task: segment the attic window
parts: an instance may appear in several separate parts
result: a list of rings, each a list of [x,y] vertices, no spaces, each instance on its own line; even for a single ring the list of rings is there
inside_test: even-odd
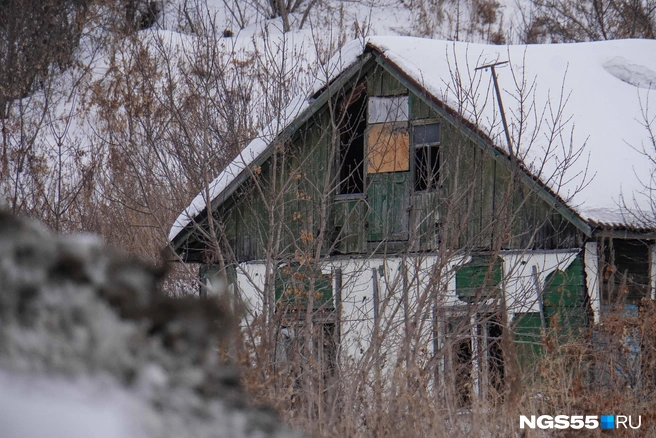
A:
[[[367,98],[364,83],[352,90],[343,98],[340,106],[342,111],[340,119],[340,158],[339,174],[340,180],[338,194],[362,194],[364,189],[364,138],[366,127],[366,108]]]
[[[367,132],[367,174],[398,172],[405,172],[409,170],[409,135],[407,122],[409,118],[408,109],[408,95],[400,96],[376,97],[368,97],[368,119],[369,126]]]
[[[375,124],[370,126],[368,130],[367,141],[368,146],[367,161],[367,174],[409,171],[409,139],[407,125],[403,125],[387,123],[385,124]]]
[[[415,151],[415,191],[425,191],[435,189],[439,187],[439,176],[440,160],[439,147],[441,140],[441,131],[439,123],[431,123],[429,124],[415,125],[413,131],[413,140]]]
[[[409,120],[409,110],[408,98],[407,94],[402,96],[380,97],[370,97],[368,101],[368,123],[373,124],[379,123],[400,122],[404,122]]]

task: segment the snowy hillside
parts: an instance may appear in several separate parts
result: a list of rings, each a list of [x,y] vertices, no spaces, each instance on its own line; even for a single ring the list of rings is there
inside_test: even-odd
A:
[[[27,97],[9,101],[4,127],[0,189],[0,206],[40,218],[57,230],[83,230],[96,232],[132,252],[153,258],[166,243],[170,224],[195,195],[216,177],[217,173],[272,120],[277,120],[292,98],[304,95],[316,81],[324,81],[331,73],[324,70],[328,61],[346,42],[374,35],[410,35],[486,42],[519,39],[516,23],[527,5],[520,7],[514,2],[460,1],[406,3],[392,0],[297,2],[297,8],[287,14],[273,11],[269,2],[198,1],[166,0],[160,3],[130,2],[147,8],[129,11],[135,25],[125,25],[127,11],[121,2],[92,6],[71,63],[62,71],[51,67],[52,74],[36,83]]]

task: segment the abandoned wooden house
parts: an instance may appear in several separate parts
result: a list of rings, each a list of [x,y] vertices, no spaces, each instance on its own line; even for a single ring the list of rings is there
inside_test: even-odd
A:
[[[463,405],[502,386],[506,365],[502,337],[509,334],[521,358],[540,351],[541,339],[552,330],[572,336],[603,321],[608,313],[636,313],[642,299],[654,298],[656,234],[651,194],[655,146],[645,125],[651,114],[645,97],[656,85],[656,42],[635,40],[544,46],[489,46],[400,37],[375,37],[348,45],[326,66],[326,78],[308,95],[294,101],[266,133],[246,147],[209,187],[210,200],[202,192],[177,220],[168,236],[181,261],[200,264],[200,275],[207,278],[221,270],[246,305],[251,321],[259,315],[279,322],[278,336],[290,341],[299,327],[314,326],[315,354],[329,366],[377,352],[387,365],[415,363],[435,368],[436,375],[452,374],[452,387]]]

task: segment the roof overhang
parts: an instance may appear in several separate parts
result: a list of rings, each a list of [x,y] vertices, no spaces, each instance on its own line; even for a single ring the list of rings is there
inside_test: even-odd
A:
[[[648,239],[656,238],[656,230],[645,228],[627,227],[623,225],[598,223],[585,219],[562,198],[527,169],[521,161],[513,159],[505,149],[496,145],[482,129],[458,114],[456,110],[443,102],[390,58],[386,53],[374,44],[369,41],[355,61],[348,66],[322,87],[318,89],[309,96],[307,107],[276,135],[266,148],[227,185],[210,203],[211,210],[216,211],[220,205],[230,198],[241,185],[251,177],[253,166],[261,166],[271,155],[277,143],[294,135],[297,130],[307,122],[332,98],[353,80],[376,63],[392,75],[448,122],[454,125],[465,136],[493,156],[496,161],[510,170],[517,167],[520,180],[535,191],[538,196],[570,222],[588,238],[611,232],[618,236]],[[207,206],[179,231],[171,241],[171,245],[176,252],[181,253],[184,247],[197,228],[207,226]]]

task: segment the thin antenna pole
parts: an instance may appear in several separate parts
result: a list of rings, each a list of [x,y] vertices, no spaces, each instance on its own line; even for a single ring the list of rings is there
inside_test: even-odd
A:
[[[488,64],[474,68],[477,70],[489,68],[491,72],[498,103],[500,111],[505,135],[511,160],[514,160],[514,155],[513,148],[510,136],[505,113],[501,95],[495,68],[497,66],[504,65],[508,63],[508,61],[501,61],[489,64]]]

